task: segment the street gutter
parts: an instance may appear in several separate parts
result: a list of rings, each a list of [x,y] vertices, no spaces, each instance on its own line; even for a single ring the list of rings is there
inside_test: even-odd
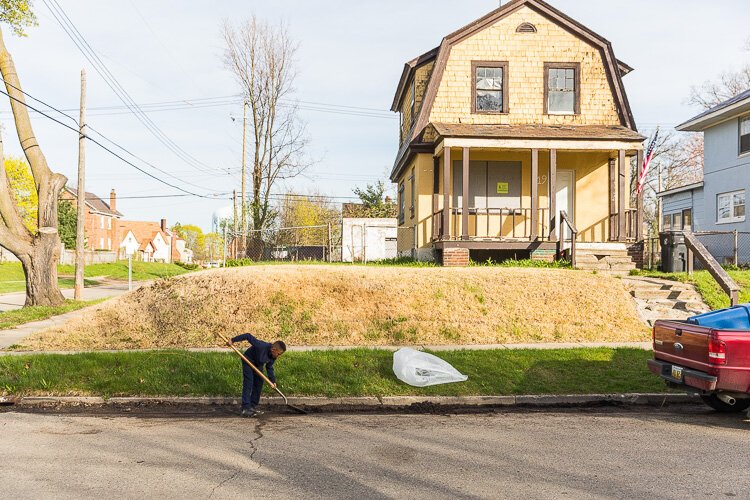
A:
[[[458,411],[524,408],[556,408],[614,406],[634,406],[661,407],[667,405],[695,404],[700,401],[697,397],[685,394],[635,393],[618,394],[538,395],[484,396],[395,396],[373,397],[289,397],[289,403],[303,408],[311,413],[371,412],[382,411],[412,413],[453,410]],[[222,407],[237,408],[240,404],[239,398],[216,397],[70,397],[42,396],[10,399],[5,403],[6,410],[14,408],[29,410],[49,410],[71,408],[85,408],[129,411],[129,408],[158,407],[172,408],[179,407]],[[277,397],[266,397],[262,402],[269,412],[284,413],[285,406],[282,399]]]

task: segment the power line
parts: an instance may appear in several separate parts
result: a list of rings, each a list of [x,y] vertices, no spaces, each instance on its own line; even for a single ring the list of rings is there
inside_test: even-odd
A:
[[[152,135],[177,156],[189,165],[199,170],[212,171],[213,168],[197,160],[178,145],[161,130],[141,109],[99,57],[85,38],[76,27],[64,10],[56,0],[42,0],[65,32],[110,88],[125,105],[129,108]]]
[[[142,162],[152,168],[182,183],[208,191],[205,187],[186,181],[182,178],[177,177],[166,171],[139,157],[103,134],[87,123],[87,128],[100,136],[108,142],[132,157]],[[57,112],[73,121],[78,126],[80,126],[77,119],[61,110],[21,89],[1,78],[0,81],[11,87],[25,96]],[[13,99],[23,103],[26,107],[39,113],[44,114],[20,101]],[[203,175],[215,175],[212,173],[206,173]]]
[[[190,195],[198,197],[212,199],[213,197],[192,192],[170,183],[154,175],[131,162],[90,136],[84,134],[84,137],[119,159],[151,178],[161,183]],[[13,100],[41,114],[47,118],[70,130],[75,132],[76,134],[80,134],[80,130],[69,125],[39,110],[1,89],[0,92]]]

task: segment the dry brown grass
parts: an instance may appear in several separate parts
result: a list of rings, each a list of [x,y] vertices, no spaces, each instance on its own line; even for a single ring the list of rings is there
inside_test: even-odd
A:
[[[501,268],[435,268],[273,265],[217,270],[167,279],[95,307],[61,327],[41,332],[24,342],[26,348],[42,350],[195,347],[216,345],[213,330],[229,335],[249,331],[264,339],[280,338],[294,345],[484,344],[489,343],[604,341],[647,341],[649,332],[638,319],[634,304],[618,279],[572,270]]]

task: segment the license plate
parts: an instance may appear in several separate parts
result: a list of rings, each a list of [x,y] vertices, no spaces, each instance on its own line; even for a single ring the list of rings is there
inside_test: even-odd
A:
[[[671,369],[671,374],[672,378],[679,380],[682,380],[682,376],[683,368],[678,366],[673,365]]]

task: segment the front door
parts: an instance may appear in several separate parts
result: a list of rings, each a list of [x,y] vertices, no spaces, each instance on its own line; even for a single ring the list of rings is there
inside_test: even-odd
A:
[[[575,175],[573,170],[558,170],[556,179],[557,183],[557,190],[556,203],[559,211],[566,211],[571,221],[575,221]],[[570,239],[570,231],[567,225],[563,223],[559,213],[556,219],[558,229],[558,233],[563,241]]]

